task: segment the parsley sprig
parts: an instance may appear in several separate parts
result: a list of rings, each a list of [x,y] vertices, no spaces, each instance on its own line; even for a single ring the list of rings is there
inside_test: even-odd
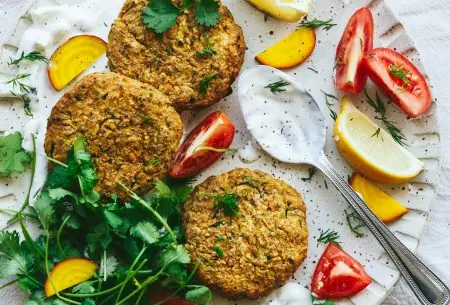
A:
[[[364,237],[364,232],[363,234],[360,230],[366,226],[364,222],[355,211],[351,212],[351,213],[346,210],[344,210],[347,222],[348,225],[351,231],[359,238]]]
[[[306,20],[302,21],[300,25],[299,24],[299,28],[309,28],[316,29],[322,27],[327,31],[328,31],[333,27],[337,25],[338,24],[330,23],[334,20],[332,19],[325,20],[321,20],[314,18],[316,19],[310,20],[312,21]]]
[[[387,118],[386,109],[384,104],[381,100],[377,91],[376,95],[376,99],[374,101],[368,94],[367,90],[365,90],[365,94],[367,102],[375,111],[379,116],[374,118],[382,122],[383,122],[388,131],[396,142],[402,146],[408,146],[406,140],[407,140],[405,136],[400,128],[396,126],[396,123],[392,121]]]
[[[131,197],[126,203],[119,202],[118,197],[104,198],[92,195],[97,180],[94,165],[87,149],[87,138],[77,138],[66,157],[66,163],[58,161],[34,204],[34,208],[42,229],[42,234],[34,240],[24,224],[24,214],[20,213],[18,218],[25,241],[20,242],[18,231],[0,232],[0,280],[16,277],[0,288],[17,283],[21,289],[30,293],[26,303],[43,305],[56,304],[90,305],[101,304],[139,304],[150,285],[160,282],[173,290],[171,297],[182,294],[188,301],[198,305],[206,305],[211,298],[211,291],[205,286],[190,284],[200,264],[195,262],[193,268],[189,268],[191,261],[190,255],[181,243],[183,239],[183,230],[181,224],[181,208],[192,192],[191,186],[181,184],[170,186],[161,181],[157,182],[148,201],[140,197],[118,181]],[[47,299],[43,291],[45,281],[56,264],[66,259],[84,257],[97,263],[100,267],[96,274],[88,281],[67,289]]]
[[[198,24],[208,27],[212,27],[216,25],[220,18],[219,10],[220,4],[215,0],[183,0],[183,7],[178,7],[173,4],[171,0],[152,0],[148,7],[143,9],[142,20],[147,27],[159,34],[163,33],[176,24],[178,15],[179,16],[186,10],[193,8],[195,18]]]
[[[33,62],[38,61],[44,62],[45,63],[49,63],[49,60],[39,52],[35,51],[29,52],[31,53],[25,54],[26,53],[22,52],[19,58],[15,59],[10,58],[10,63],[9,61],[8,65],[17,65],[21,62],[25,60]]]

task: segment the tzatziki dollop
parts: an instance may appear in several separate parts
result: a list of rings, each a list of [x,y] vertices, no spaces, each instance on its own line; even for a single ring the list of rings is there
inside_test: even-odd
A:
[[[242,73],[239,79],[238,92],[241,108],[247,127],[260,146],[271,155],[281,161],[289,163],[311,163],[320,156],[325,143],[326,130],[323,115],[314,100],[298,81],[289,75],[278,70],[267,66],[257,66],[248,69]],[[273,83],[277,89],[273,90]]]

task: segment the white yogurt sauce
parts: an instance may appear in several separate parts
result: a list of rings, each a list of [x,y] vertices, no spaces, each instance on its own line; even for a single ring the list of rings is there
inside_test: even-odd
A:
[[[293,282],[288,282],[287,284],[273,292],[269,297],[270,301],[271,299],[270,305],[312,305],[311,294],[309,290],[298,284]]]
[[[292,77],[278,70],[265,66],[257,66],[247,70],[240,75],[238,93],[241,107],[248,129],[260,145],[272,156],[284,162],[291,163],[308,163],[317,159],[320,155],[324,145],[326,132],[322,113],[312,98],[301,85]],[[286,80],[290,84],[282,88],[282,92],[274,93],[265,86],[281,80]]]
[[[6,80],[11,79],[14,75],[25,74],[32,74],[22,82],[38,89],[36,94],[30,94],[33,117],[29,118],[22,114],[19,106],[22,102],[18,101],[12,108],[4,103],[0,104],[0,112],[6,113],[7,120],[0,121],[0,130],[9,132],[22,131],[24,138],[23,146],[26,150],[32,151],[31,134],[35,134],[37,151],[36,174],[32,191],[33,195],[42,187],[46,179],[47,171],[47,163],[43,146],[46,131],[47,119],[53,107],[62,95],[78,80],[86,74],[107,70],[107,59],[105,55],[61,92],[56,92],[49,83],[47,73],[47,65],[39,62],[28,62],[24,61],[17,67],[12,66],[8,67],[5,63],[12,58],[18,58],[22,52],[26,54],[33,51],[39,51],[49,59],[57,47],[73,36],[84,34],[94,35],[100,37],[106,41],[110,26],[117,16],[123,4],[124,0],[114,0],[106,1],[102,0],[78,1],[72,5],[59,5],[49,0],[39,0],[37,8],[30,11],[26,17],[32,21],[21,34],[19,25],[16,35],[21,37],[16,54],[3,50],[1,59],[2,67],[8,68],[5,75],[0,75],[0,97],[14,97],[11,91],[15,94],[21,93],[8,85],[4,84]],[[29,182],[29,170],[28,173],[1,179],[0,197],[12,194],[16,200],[15,207],[19,206],[25,197]]]

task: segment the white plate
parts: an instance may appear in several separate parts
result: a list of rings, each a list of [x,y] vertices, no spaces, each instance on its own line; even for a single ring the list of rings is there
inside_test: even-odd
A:
[[[302,192],[308,208],[308,220],[310,236],[308,257],[296,273],[293,280],[305,286],[309,285],[311,276],[317,261],[325,247],[316,241],[321,229],[333,229],[339,232],[344,249],[362,263],[374,281],[366,290],[351,299],[342,301],[337,304],[377,305],[381,303],[400,276],[376,241],[367,231],[365,238],[356,238],[347,226],[344,211],[350,207],[325,178],[318,172],[310,182],[304,182],[300,179],[308,176],[308,167],[281,164],[258,150],[259,159],[251,164],[245,164],[239,158],[239,154],[227,155],[199,177],[198,182],[203,181],[206,177],[239,167],[246,167],[263,170],[288,182]],[[351,175],[351,170],[342,159],[336,149],[332,135],[333,122],[329,114],[322,91],[342,97],[333,87],[333,72],[335,49],[349,17],[360,7],[370,5],[375,21],[375,46],[391,47],[408,56],[419,68],[426,75],[412,41],[394,14],[382,0],[369,1],[315,0],[311,17],[322,19],[333,18],[338,25],[329,31],[317,30],[317,46],[311,58],[298,68],[293,69],[288,72],[303,83],[319,103],[327,118],[328,132],[326,150],[328,157],[344,176]],[[434,103],[431,112],[421,119],[409,120],[396,108],[388,106],[388,117],[401,126],[410,145],[410,151],[425,163],[425,171],[407,186],[382,186],[385,191],[410,208],[410,212],[389,227],[411,249],[415,251],[427,220],[427,216],[435,197],[435,191],[439,176],[440,141],[438,120]],[[234,15],[237,22],[243,27],[248,48],[243,68],[255,65],[254,56],[271,44],[294,30],[297,25],[281,22],[271,18],[265,23],[264,15],[242,0],[223,0]],[[0,104],[1,121],[0,131],[21,130],[27,135],[31,132],[38,132],[39,157],[43,155],[43,141],[48,113],[57,101],[59,94],[41,100],[33,107],[42,115],[31,122],[24,115],[20,102],[6,101]],[[182,114],[188,132],[206,115],[215,110],[223,110],[231,117],[237,128],[237,133],[232,147],[258,149],[245,127],[235,92],[220,103],[195,114],[188,113]],[[17,206],[24,196],[23,186],[28,184],[27,174],[3,180],[0,189],[0,208]],[[123,0],[110,0],[109,5],[116,7],[116,12],[107,13],[95,10],[95,2],[104,0],[91,1],[91,12],[95,17],[96,28],[90,32],[107,39],[108,26],[112,22],[120,8]],[[0,292],[1,304],[16,304],[23,294],[17,292],[16,287]],[[17,46],[24,30],[30,26],[30,21],[26,17],[20,21],[16,32],[10,40],[10,45]],[[365,102],[363,96],[354,96],[355,104],[372,118],[376,115]],[[97,64],[88,72],[104,70],[106,58]],[[37,80],[38,86],[48,86],[44,71]],[[213,304],[221,305],[237,303],[215,297]],[[39,0],[38,6],[48,3],[68,3],[74,1],[61,0],[57,1]],[[41,157],[37,169],[45,176],[45,162]],[[11,46],[2,50],[3,62],[11,53]],[[376,88],[369,82],[368,87],[370,95],[374,95]],[[78,33],[73,32],[61,38],[62,41]],[[249,301],[240,301],[239,304],[256,304]],[[0,218],[0,228],[4,227],[4,218]],[[336,103],[334,111],[339,111],[340,103]],[[47,55],[51,54],[56,45],[52,45]],[[15,190],[15,196],[7,196]],[[268,300],[261,300],[256,303],[264,303]],[[2,72],[7,68],[3,63]]]

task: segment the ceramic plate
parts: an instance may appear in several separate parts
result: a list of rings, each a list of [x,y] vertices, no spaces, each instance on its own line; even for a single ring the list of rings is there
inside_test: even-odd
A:
[[[206,115],[216,110],[223,110],[231,117],[237,128],[237,134],[232,147],[257,151],[257,161],[249,164],[242,161],[238,153],[228,154],[199,177],[197,182],[203,181],[206,177],[239,167],[246,167],[263,170],[286,181],[302,192],[308,209],[308,220],[310,236],[308,257],[291,280],[308,287],[316,263],[324,249],[324,245],[316,243],[321,229],[332,229],[339,232],[344,249],[360,261],[373,279],[373,283],[360,294],[350,299],[337,302],[341,304],[372,305],[380,304],[399,278],[399,274],[371,234],[363,229],[365,236],[359,239],[350,231],[346,221],[345,210],[351,211],[349,206],[326,178],[318,173],[309,181],[303,181],[308,175],[308,167],[282,164],[274,160],[258,148],[245,127],[235,89],[233,94],[214,106],[196,113],[184,113],[185,132],[189,131]],[[326,106],[324,92],[343,97],[333,86],[333,71],[335,50],[348,19],[360,7],[369,6],[373,13],[375,21],[375,45],[392,48],[408,56],[426,76],[418,54],[412,41],[396,16],[382,0],[369,1],[315,0],[310,16],[322,19],[332,18],[338,25],[329,31],[317,30],[317,46],[311,58],[299,67],[287,72],[304,84],[318,102],[327,119],[328,132],[326,150],[327,155],[345,178],[353,172],[342,159],[336,149],[332,134],[333,121]],[[410,151],[425,163],[425,171],[410,184],[401,186],[382,186],[383,189],[408,207],[411,211],[389,227],[402,242],[414,251],[418,244],[434,199],[439,173],[439,159],[440,145],[439,128],[435,103],[431,110],[424,118],[413,120],[409,119],[395,107],[387,107],[389,118],[401,126],[408,141]],[[265,20],[264,15],[242,0],[222,0],[232,12],[238,24],[243,27],[248,49],[243,69],[257,64],[253,57],[268,46],[294,30],[298,26],[271,19]],[[8,99],[0,103],[0,131],[21,130],[28,139],[33,131],[38,136],[38,172],[43,182],[46,171],[46,162],[43,158],[43,142],[48,114],[62,93],[46,95],[38,91],[39,102],[32,105],[35,116],[31,119],[23,114],[22,102]],[[48,46],[48,56],[63,40],[85,31],[107,39],[107,33],[122,4],[123,0],[109,0],[112,10],[107,12],[96,9],[97,0],[82,4],[77,0],[78,9],[83,9],[90,17],[90,28],[69,24],[69,29]],[[21,175],[1,180],[0,193],[0,208],[15,208],[23,199],[25,190],[24,185],[28,185],[28,175]],[[28,12],[19,22],[16,32],[2,50],[2,60],[1,73],[13,73],[5,63],[9,56],[16,56],[24,31],[33,26],[33,20]],[[0,291],[1,304],[16,304],[24,296],[14,288]],[[362,96],[353,96],[354,103],[373,119],[375,115]],[[45,0],[36,2],[31,9],[42,8],[50,4],[71,5],[70,1],[55,1]],[[36,88],[50,88],[43,68],[36,80]],[[106,57],[85,73],[106,70]],[[216,297],[211,304],[218,305],[237,303]],[[241,301],[237,304],[264,304],[271,298],[255,302]],[[376,89],[370,81],[367,86],[369,94],[374,95]],[[339,112],[340,104],[336,102],[332,109]],[[5,228],[5,217],[2,217],[0,227]],[[62,21],[49,19],[48,24]],[[36,182],[33,193],[41,186]]]

